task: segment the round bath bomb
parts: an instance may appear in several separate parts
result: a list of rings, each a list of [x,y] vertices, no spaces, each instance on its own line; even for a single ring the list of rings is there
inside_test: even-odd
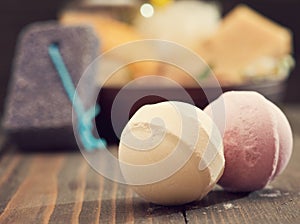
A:
[[[134,114],[125,127],[121,135],[119,149],[119,155],[120,167],[123,175],[128,184],[132,186],[136,193],[148,201],[154,203],[164,205],[178,205],[194,201],[203,198],[213,187],[222,175],[225,164],[223,150],[222,138],[217,127],[208,115],[198,108],[192,105],[185,103],[171,101],[156,104],[143,106]]]
[[[225,105],[225,127],[223,139],[225,158],[226,160],[224,173],[218,183],[227,190],[238,192],[245,192],[257,190],[264,187],[279,174],[284,170],[291,156],[293,143],[291,127],[286,117],[280,109],[275,105],[257,92],[247,91],[233,91],[224,93],[221,97],[212,103],[216,103],[223,98]],[[204,109],[206,113],[211,114],[211,104]]]

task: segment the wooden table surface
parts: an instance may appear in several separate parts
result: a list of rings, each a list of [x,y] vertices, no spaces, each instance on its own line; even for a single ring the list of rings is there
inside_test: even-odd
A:
[[[192,223],[300,223],[300,106],[288,106],[285,110],[292,125],[294,136],[294,149],[292,158],[285,172],[269,185],[265,189],[247,194],[236,194],[228,193],[217,187],[201,201],[178,207],[166,207],[147,203],[140,198],[127,186],[112,182],[104,178],[91,169],[79,152],[22,152],[10,143],[3,142],[3,136],[0,140],[1,144],[0,159],[0,223],[27,223],[64,223]]]

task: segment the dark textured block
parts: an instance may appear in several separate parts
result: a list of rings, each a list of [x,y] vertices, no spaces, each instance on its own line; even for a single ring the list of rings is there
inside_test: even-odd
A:
[[[71,103],[66,94],[60,79],[52,63],[48,54],[48,46],[54,42],[59,44],[61,54],[75,84],[76,85],[87,66],[96,58],[99,49],[98,40],[91,28],[82,26],[78,27],[66,27],[53,22],[36,23],[24,29],[20,36],[15,57],[12,77],[6,103],[3,124],[4,129],[13,137],[13,141],[15,141],[25,148],[48,148],[72,147],[76,144],[72,128],[72,108]]]

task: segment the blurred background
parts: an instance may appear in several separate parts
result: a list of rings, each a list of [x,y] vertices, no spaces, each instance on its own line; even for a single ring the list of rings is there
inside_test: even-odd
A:
[[[62,0],[25,0],[21,1],[17,0],[2,0],[0,3],[0,22],[1,26],[0,45],[0,103],[0,111],[3,112],[3,103],[7,89],[8,82],[11,75],[12,65],[18,35],[22,28],[28,24],[38,21],[56,20],[62,11],[66,8],[73,5],[80,4],[80,1]],[[288,103],[300,103],[300,93],[299,89],[300,77],[298,73],[300,73],[300,44],[300,15],[299,11],[300,5],[300,1],[296,0],[275,0],[271,1],[263,0],[249,0],[245,1],[231,0],[215,1],[217,2],[223,16],[231,11],[237,4],[244,3],[270,19],[290,29],[293,34],[293,48],[292,55],[295,61],[295,66],[287,79],[287,87],[283,95],[283,102]],[[119,5],[125,6],[129,5],[128,10],[132,5],[139,6],[146,1],[113,0],[112,1],[98,0],[91,0],[87,2],[97,5],[106,5],[113,4],[117,9]],[[105,6],[108,13],[115,13],[110,6]],[[207,0],[205,2],[212,2]]]

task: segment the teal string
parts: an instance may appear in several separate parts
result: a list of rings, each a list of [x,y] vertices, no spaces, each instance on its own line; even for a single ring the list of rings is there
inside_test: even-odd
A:
[[[92,132],[93,126],[92,121],[97,115],[100,111],[99,105],[95,105],[95,110],[93,107],[86,111],[83,105],[81,100],[78,96],[70,75],[61,55],[58,44],[54,43],[48,47],[48,52],[54,66],[59,76],[70,101],[72,102],[72,105],[77,115],[78,123],[78,131],[81,142],[85,149],[85,150],[89,151],[106,147],[106,141],[101,138],[95,138]]]

